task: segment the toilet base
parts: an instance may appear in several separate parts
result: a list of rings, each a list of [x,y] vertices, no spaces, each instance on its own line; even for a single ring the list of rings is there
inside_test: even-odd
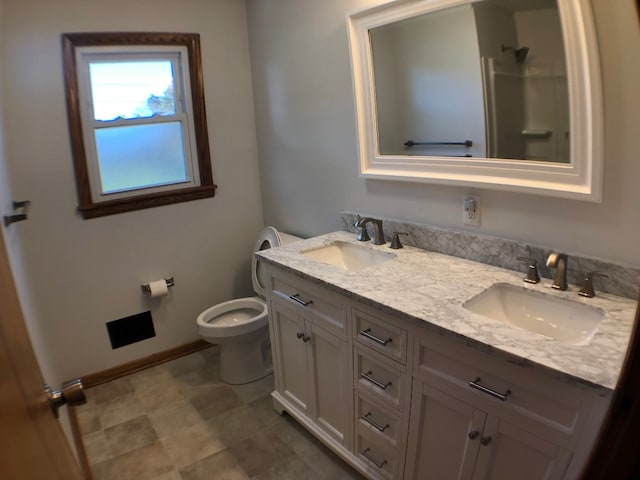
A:
[[[256,336],[250,334],[246,341],[238,342],[219,342],[220,348],[220,379],[225,383],[232,385],[240,385],[250,383],[261,379],[272,373],[271,350],[270,342],[267,327],[263,331],[258,331]]]

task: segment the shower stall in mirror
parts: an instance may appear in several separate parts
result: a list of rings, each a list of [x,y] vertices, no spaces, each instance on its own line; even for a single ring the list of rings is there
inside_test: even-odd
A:
[[[486,0],[445,9],[375,28],[369,31],[373,61],[379,154],[513,159],[565,163],[570,163],[569,104],[566,65],[560,18],[555,0]]]

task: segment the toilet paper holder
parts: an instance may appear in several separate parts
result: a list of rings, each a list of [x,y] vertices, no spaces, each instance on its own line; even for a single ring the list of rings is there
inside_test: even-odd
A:
[[[141,288],[143,292],[147,293],[151,293],[151,291],[149,283],[141,284]],[[164,279],[166,283],[167,287],[173,287],[175,283],[174,284],[174,279],[175,278],[171,277],[170,278],[166,278]]]

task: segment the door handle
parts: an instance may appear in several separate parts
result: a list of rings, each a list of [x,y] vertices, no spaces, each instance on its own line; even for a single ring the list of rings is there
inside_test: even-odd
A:
[[[83,405],[87,403],[81,378],[63,383],[61,390],[53,390],[49,385],[45,385],[44,389],[54,418],[59,418],[59,410],[62,405],[75,406]]]

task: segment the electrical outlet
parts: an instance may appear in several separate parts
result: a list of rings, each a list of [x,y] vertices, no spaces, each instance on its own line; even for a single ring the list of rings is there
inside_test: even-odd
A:
[[[465,194],[463,197],[463,224],[467,225],[478,226],[480,225],[480,197],[477,195]]]

